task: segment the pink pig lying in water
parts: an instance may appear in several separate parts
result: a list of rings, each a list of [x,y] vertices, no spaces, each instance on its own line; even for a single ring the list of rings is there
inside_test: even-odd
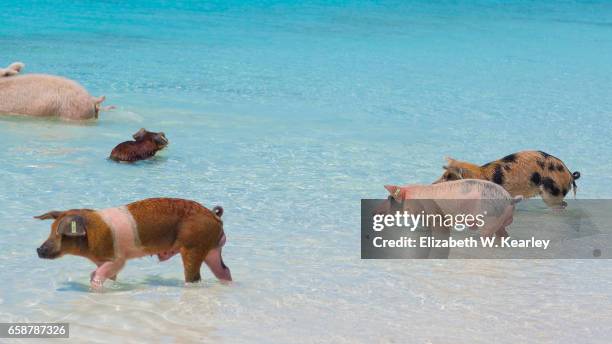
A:
[[[45,117],[56,116],[66,120],[84,120],[98,118],[99,112],[111,109],[111,107],[104,108],[100,107],[105,97],[93,97],[77,82],[57,76],[38,74],[18,75],[24,65],[20,63],[14,63],[5,69],[0,69],[0,114],[15,114]]]
[[[430,185],[384,186],[390,193],[389,198],[379,207],[378,212],[393,213],[400,211],[408,211],[412,213],[439,214],[443,216],[449,214],[455,216],[459,214],[471,214],[475,216],[479,214],[484,214],[484,225],[480,227],[482,236],[490,236],[494,234],[499,237],[509,236],[505,228],[512,223],[515,204],[522,200],[522,196],[513,197],[501,186],[488,181],[471,179],[460,180]]]

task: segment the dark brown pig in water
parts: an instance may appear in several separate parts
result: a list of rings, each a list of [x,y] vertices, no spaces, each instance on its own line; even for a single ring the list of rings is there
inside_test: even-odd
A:
[[[163,132],[155,133],[157,132],[150,132],[143,128],[141,128],[138,132],[133,135],[134,141],[126,141],[119,144],[111,151],[110,159],[120,162],[133,162],[150,158],[154,156],[156,152],[166,147],[169,142]]]

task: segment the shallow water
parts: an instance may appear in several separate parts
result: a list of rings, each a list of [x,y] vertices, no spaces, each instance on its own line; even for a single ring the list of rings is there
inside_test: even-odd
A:
[[[103,95],[119,109],[103,114],[98,123],[79,125],[14,117],[0,117],[0,235],[0,321],[70,321],[72,338],[97,342],[108,340],[173,342],[221,340],[227,342],[507,342],[607,342],[612,332],[612,264],[608,261],[537,260],[485,261],[361,261],[359,255],[359,199],[385,197],[384,183],[431,182],[439,176],[444,155],[483,163],[521,149],[540,149],[562,158],[570,169],[580,171],[578,198],[611,198],[612,88],[612,5],[604,3],[548,2],[449,2],[433,5],[423,2],[337,2],[306,5],[288,1],[194,3],[157,1],[52,3],[24,1],[0,12],[0,66],[19,59],[27,64],[25,71],[55,73],[77,79],[95,95]],[[50,224],[31,217],[52,209],[111,207],[155,196],[190,198],[211,206],[222,203],[228,242],[223,256],[236,281],[229,287],[216,282],[208,270],[202,283],[184,288],[180,258],[159,264],[152,258],[130,261],[115,284],[99,295],[88,291],[88,277],[94,265],[76,256],[48,262],[38,259],[34,250],[47,237]],[[154,159],[133,165],[115,164],[106,159],[111,149],[142,127],[166,133],[171,145]]]

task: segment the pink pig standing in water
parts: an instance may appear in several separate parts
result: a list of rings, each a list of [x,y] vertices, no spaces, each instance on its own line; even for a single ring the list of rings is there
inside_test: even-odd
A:
[[[454,216],[460,214],[484,214],[484,225],[480,227],[482,236],[490,236],[494,234],[499,237],[507,237],[506,227],[512,223],[515,204],[522,200],[522,196],[513,197],[501,186],[488,181],[471,179],[454,181],[430,185],[384,186],[391,193],[388,199],[378,210],[388,213],[406,210],[416,213],[423,211],[427,214],[439,214],[443,216],[449,214]]]
[[[85,120],[98,118],[99,112],[111,109],[111,107],[102,108],[101,104],[105,101],[105,96],[95,98],[89,94],[86,89],[76,82],[62,77],[40,74],[18,75],[23,67],[23,63],[14,63],[6,68],[0,68],[0,114],[15,114],[45,117],[56,116],[64,120]]]

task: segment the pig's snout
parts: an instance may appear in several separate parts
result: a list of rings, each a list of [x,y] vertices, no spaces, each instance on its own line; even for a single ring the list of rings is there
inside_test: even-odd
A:
[[[59,256],[59,252],[56,251],[53,246],[47,243],[45,243],[36,249],[39,258],[46,259],[51,259],[55,258]]]
[[[163,147],[167,146],[169,144],[169,140],[165,137],[165,134],[164,136],[162,132],[162,136],[160,137],[161,141]]]
[[[39,246],[36,250],[39,258],[46,258],[49,252],[48,247],[42,246],[40,248]]]

